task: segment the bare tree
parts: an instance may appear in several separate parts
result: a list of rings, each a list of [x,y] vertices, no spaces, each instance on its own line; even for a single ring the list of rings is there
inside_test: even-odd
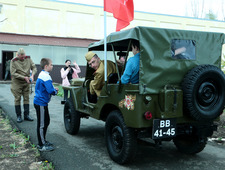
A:
[[[197,0],[199,1],[193,0],[188,0],[190,1],[187,1],[190,5],[191,10],[190,8],[191,13],[190,16],[197,18],[202,18],[204,13],[205,1],[206,0]]]
[[[202,0],[202,4],[200,8],[201,8],[200,18],[201,17],[202,19],[203,15],[205,6],[205,0]]]
[[[224,6],[225,6],[224,0],[221,0],[221,9],[222,17],[222,21],[225,21],[225,10]]]
[[[186,16],[198,18],[205,18],[215,20],[220,20],[225,21],[225,0],[186,0]]]
[[[206,13],[205,18],[211,20],[217,20],[217,15],[210,10],[208,11],[210,12]]]

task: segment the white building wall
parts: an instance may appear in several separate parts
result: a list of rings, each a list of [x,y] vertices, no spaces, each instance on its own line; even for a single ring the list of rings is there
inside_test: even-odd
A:
[[[104,29],[103,8],[94,6],[71,3],[65,3],[49,0],[0,0],[0,2],[3,6],[0,15],[0,20],[8,19],[0,23],[0,32],[24,34],[41,35],[48,36],[71,37],[81,38],[102,39],[104,35]],[[225,33],[225,22],[189,18],[174,16],[155,14],[144,12],[134,12],[134,19],[126,29],[137,26],[160,27],[164,28],[179,29],[191,30],[206,31],[221,32]],[[116,22],[111,13],[107,13],[107,32],[108,34],[116,30]]]
[[[0,15],[0,32],[11,33],[36,35],[79,38],[102,39],[104,36],[103,8],[94,6],[58,2],[50,0],[0,0],[0,4],[2,4],[2,9]],[[225,33],[225,22],[214,21],[197,19],[181,17],[140,12],[134,12],[134,19],[126,29],[138,26],[159,27],[163,28],[178,29],[204,31],[221,32]],[[85,65],[86,63],[84,56],[88,48],[72,47],[41,46],[41,45],[32,45],[23,47],[27,51],[28,56],[30,54],[37,65],[42,57],[47,57],[54,58],[55,64],[64,64],[64,60],[68,58],[72,60],[77,60],[78,64]],[[116,30],[116,21],[110,13],[107,13],[107,33],[109,34]],[[1,45],[1,50],[13,50],[17,51],[18,47],[22,47],[24,46],[7,45]],[[101,52],[99,55],[104,56]]]

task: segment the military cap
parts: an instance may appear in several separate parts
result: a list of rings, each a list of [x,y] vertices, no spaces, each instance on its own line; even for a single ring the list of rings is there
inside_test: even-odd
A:
[[[18,55],[22,55],[26,53],[25,52],[23,48],[20,48],[17,53]]]
[[[91,51],[89,51],[85,56],[85,57],[87,61],[87,62],[91,62],[90,61],[96,54]]]

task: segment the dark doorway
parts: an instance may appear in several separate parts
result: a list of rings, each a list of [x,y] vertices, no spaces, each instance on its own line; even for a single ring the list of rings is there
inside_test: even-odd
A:
[[[2,80],[4,80],[6,71],[6,61],[11,60],[12,60],[12,59],[14,56],[16,52],[12,51],[2,51],[2,76],[1,74]],[[8,80],[12,79],[11,78],[8,74],[7,79]]]

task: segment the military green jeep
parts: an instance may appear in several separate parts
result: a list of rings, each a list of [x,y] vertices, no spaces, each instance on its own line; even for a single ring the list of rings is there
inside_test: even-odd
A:
[[[69,90],[69,97],[64,106],[64,122],[66,130],[69,134],[77,134],[80,127],[80,119],[90,117],[100,120],[105,121],[105,136],[106,146],[110,157],[117,163],[122,164],[129,162],[134,158],[137,150],[137,139],[142,138],[150,138],[155,144],[155,146],[161,145],[162,141],[168,141],[172,140],[179,151],[188,154],[193,154],[201,152],[205,147],[207,140],[217,128],[214,121],[219,118],[223,111],[225,103],[225,78],[224,74],[221,70],[221,57],[222,47],[225,37],[223,33],[217,33],[164,29],[145,27],[136,27],[131,29],[110,34],[107,38],[107,51],[113,54],[118,73],[110,75],[107,80],[96,103],[91,103],[89,97],[89,83],[93,78],[93,74],[94,70],[87,66],[85,79],[77,79],[72,81],[72,86],[63,88]],[[120,79],[125,67],[126,63],[122,69],[118,69],[115,52],[120,51],[126,51],[126,61],[131,50],[131,40],[139,40],[140,46],[140,59],[139,84],[121,84]],[[89,45],[89,51],[104,51],[104,40]]]

